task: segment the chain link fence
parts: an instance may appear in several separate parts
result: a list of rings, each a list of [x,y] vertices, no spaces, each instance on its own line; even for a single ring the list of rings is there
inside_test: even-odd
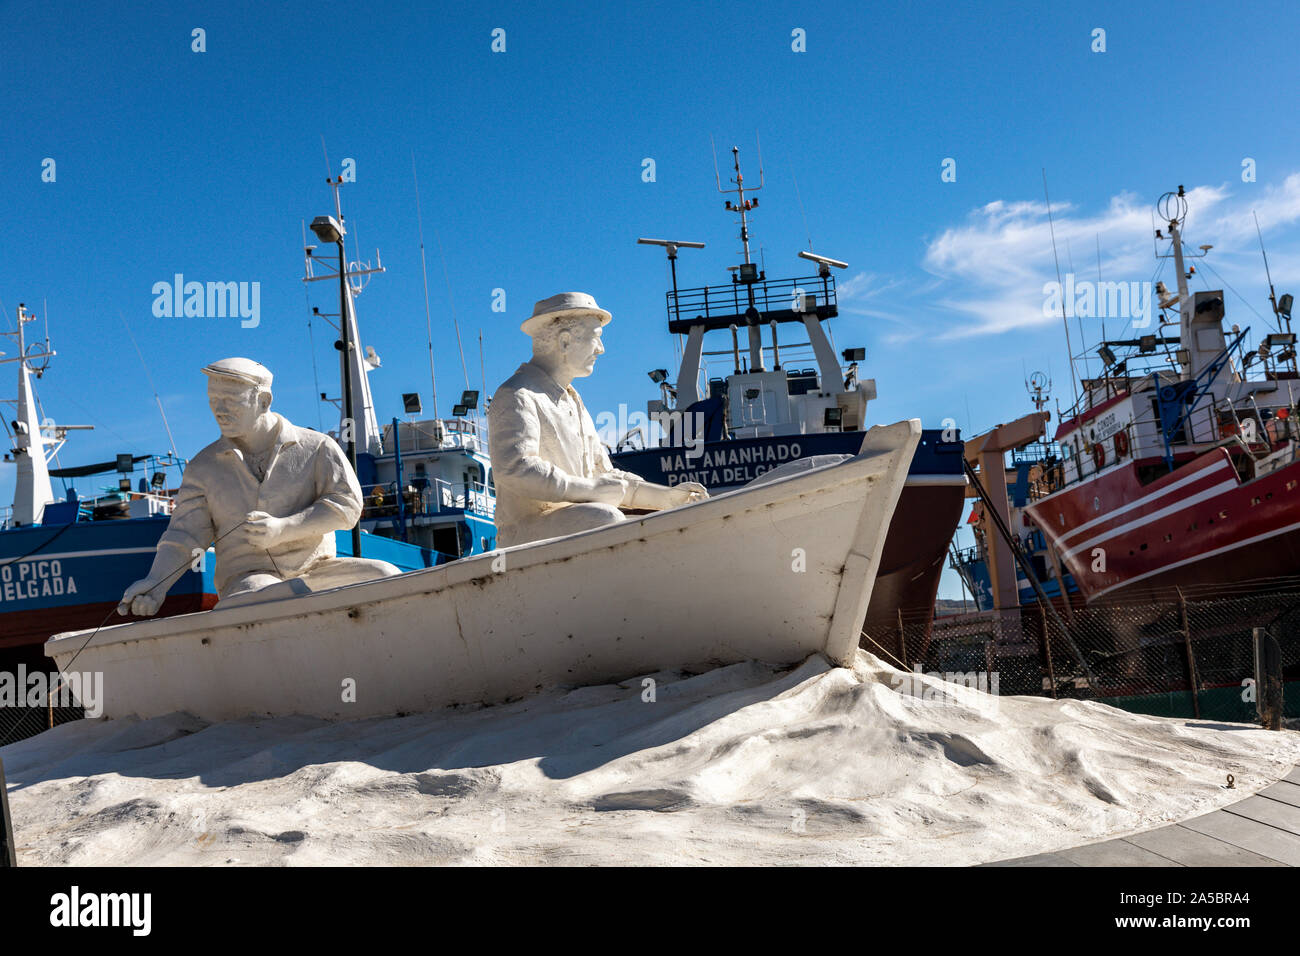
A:
[[[16,705],[0,707],[0,747],[22,740],[69,721],[82,719],[85,714],[81,706],[51,707],[47,704],[43,706]]]
[[[16,742],[68,721],[80,719],[85,715],[70,686],[64,687],[52,660],[47,659],[38,646],[8,651],[0,659],[0,746]]]
[[[982,686],[996,687],[999,694],[1091,699],[1143,714],[1245,722],[1256,722],[1254,628],[1263,627],[1281,650],[1286,718],[1300,718],[1300,580],[1287,579],[1266,587],[1168,589],[1139,602],[1106,602],[1068,608],[1058,603],[1055,616],[1038,604],[1007,610],[957,614],[933,619],[901,616],[895,634],[864,635],[863,646],[906,668],[969,681],[968,674],[983,674]]]

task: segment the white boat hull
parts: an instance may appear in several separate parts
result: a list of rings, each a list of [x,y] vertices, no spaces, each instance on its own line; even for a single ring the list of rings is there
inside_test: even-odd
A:
[[[819,652],[835,663],[847,663],[856,649],[887,530],[920,435],[920,422],[913,420],[870,430],[859,455],[848,461],[592,531],[505,549],[435,568],[282,600],[56,635],[45,646],[62,671],[102,673],[103,717],[154,716],[184,710],[211,721],[271,713],[347,718],[429,710],[455,704],[501,702],[548,687],[608,682],[671,668],[712,666],[751,659],[787,664]]]

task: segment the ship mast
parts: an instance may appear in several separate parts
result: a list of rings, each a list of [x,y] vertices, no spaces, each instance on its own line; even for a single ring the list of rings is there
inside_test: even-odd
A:
[[[1203,349],[1195,334],[1199,326],[1195,319],[1195,303],[1188,284],[1189,273],[1185,263],[1186,258],[1204,258],[1211,246],[1202,246],[1200,256],[1184,252],[1181,232],[1188,210],[1184,187],[1180,185],[1176,193],[1168,192],[1158,200],[1157,207],[1161,217],[1167,224],[1177,278],[1178,302],[1180,313],[1180,350],[1186,353],[1188,359],[1181,371],[1181,380],[1194,379],[1217,358],[1222,348],[1218,345]],[[1160,307],[1167,307],[1174,304],[1167,300]],[[1157,239],[1162,235],[1157,231]]]
[[[746,199],[746,189],[739,164],[738,147],[732,147],[735,178],[730,180],[736,189],[723,189],[715,163],[715,175],[718,191],[723,194],[736,193],[737,201],[726,200],[723,208],[740,214],[740,237],[742,241],[744,260],[732,280],[746,285],[748,304],[746,315],[748,321],[748,337],[751,373],[765,371],[762,353],[761,328],[758,324],[758,312],[755,301],[754,284],[764,278],[763,274],[752,261],[749,243],[748,221],[747,213],[758,206],[757,198]],[[763,188],[763,174],[760,151],[759,162],[760,186],[749,188],[751,193]]]
[[[46,456],[46,441],[41,430],[35,393],[31,380],[32,370],[39,376],[45,368],[29,369],[29,361],[55,356],[46,339],[44,351],[27,354],[23,325],[36,319],[21,302],[17,309],[17,327],[14,333],[6,333],[16,338],[18,353],[16,357],[0,359],[0,364],[18,362],[18,392],[13,454],[18,469],[13,504],[13,522],[16,527],[40,524],[46,506],[54,500]]]
[[[349,430],[353,430],[358,453],[375,456],[382,455],[382,433],[379,429],[367,373],[378,364],[368,359],[360,341],[354,300],[364,286],[360,279],[385,270],[376,253],[376,266],[370,267],[368,263],[357,263],[355,268],[346,266],[346,295],[341,297],[344,314],[339,317],[340,333],[346,332],[336,345],[340,352],[340,380],[344,397],[340,407],[340,442]],[[336,265],[333,272],[317,275],[313,273],[313,262],[329,263],[329,258],[314,256],[313,246],[306,248],[306,273],[303,282],[327,280],[337,282],[339,278]],[[332,189],[338,224],[345,226],[339,191],[344,179],[340,176],[327,180]],[[347,342],[349,347],[344,349],[341,342]]]

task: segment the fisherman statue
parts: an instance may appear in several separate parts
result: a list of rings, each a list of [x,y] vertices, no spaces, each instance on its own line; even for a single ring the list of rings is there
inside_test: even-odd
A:
[[[602,330],[612,317],[589,294],[568,292],[537,302],[531,316],[520,326],[533,342],[533,357],[495,392],[488,413],[490,451],[496,487],[497,544],[507,546],[584,531],[625,519],[621,509],[660,510],[708,497],[705,487],[689,481],[670,487],[647,482],[632,473],[615,470],[592,421],[571,381],[591,374],[597,357],[603,353]]]
[[[155,615],[171,585],[215,543],[215,582],[221,607],[266,600],[398,574],[400,569],[385,561],[336,556],[334,531],[354,527],[362,511],[362,494],[358,480],[338,444],[327,435],[294,426],[283,416],[270,412],[272,374],[263,365],[245,358],[228,358],[206,366],[209,404],[223,437],[205,447],[186,467],[167,530],[162,534],[149,575],[128,587],[118,607],[119,614]]]

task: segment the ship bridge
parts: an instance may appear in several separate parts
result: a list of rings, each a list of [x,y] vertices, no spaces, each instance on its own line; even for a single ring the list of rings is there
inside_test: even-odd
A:
[[[823,391],[826,398],[842,391],[840,367],[821,322],[838,315],[834,277],[826,267],[819,276],[770,280],[751,263],[737,267],[731,284],[670,291],[666,294],[669,332],[687,334],[677,383],[679,408],[686,409],[705,397],[697,392],[705,332],[731,330],[734,373],[730,378],[730,405],[740,401],[742,392],[756,388],[772,395],[760,417],[769,424],[802,421],[803,415],[779,414],[769,404],[785,405],[788,395]],[[807,337],[806,342],[793,343],[790,347],[811,346],[818,370],[805,369],[789,382],[782,366],[778,326],[788,323],[800,323]],[[748,362],[743,362],[739,330],[747,330]],[[734,422],[754,416],[732,407]],[[855,408],[847,417],[860,421],[866,408]],[[771,346],[763,347],[762,329],[769,327]],[[768,371],[763,352],[771,352],[772,368]]]

